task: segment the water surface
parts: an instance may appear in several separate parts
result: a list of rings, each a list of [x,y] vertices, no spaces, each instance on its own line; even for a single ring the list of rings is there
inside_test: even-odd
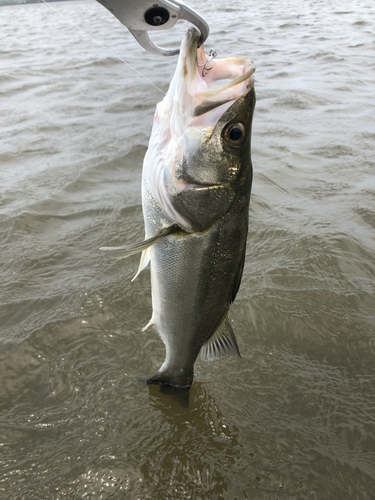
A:
[[[257,105],[254,118],[253,151],[254,174],[247,255],[242,285],[230,315],[243,358],[197,364],[191,393],[170,392],[144,385],[138,378],[151,376],[164,360],[164,347],[154,331],[140,332],[151,316],[150,275],[146,270],[131,284],[138,265],[138,256],[118,262],[100,254],[99,246],[126,244],[141,240],[144,234],[141,205],[141,166],[149,138],[155,106],[163,94],[44,4],[2,7],[0,13],[1,100],[0,148],[0,497],[5,499],[254,499],[372,499],[375,491],[375,236],[375,61],[375,7],[372,1],[245,2],[201,2],[189,0],[208,20],[212,32],[205,46],[215,48],[219,56],[242,55],[251,57],[256,65]],[[156,58],[146,53],[110,13],[94,1],[53,3],[60,12],[166,90],[177,59]],[[186,25],[153,39],[177,47]]]

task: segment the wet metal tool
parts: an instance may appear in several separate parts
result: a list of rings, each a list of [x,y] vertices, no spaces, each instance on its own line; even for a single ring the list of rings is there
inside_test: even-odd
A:
[[[171,29],[180,18],[188,21],[195,25],[201,32],[200,44],[204,42],[207,38],[209,33],[209,28],[207,23],[198,13],[188,6],[181,0],[157,0],[157,2],[150,0],[96,0],[110,11],[122,24],[126,26],[139,43],[149,52],[153,54],[167,56],[175,55],[179,54],[179,49],[168,49],[159,47],[152,43],[148,35],[148,31]]]

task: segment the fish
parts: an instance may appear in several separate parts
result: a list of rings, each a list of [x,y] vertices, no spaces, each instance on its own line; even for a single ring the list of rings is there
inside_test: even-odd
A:
[[[251,160],[251,131],[255,103],[254,76],[255,66],[248,57],[235,57],[216,59],[206,54],[203,45],[199,45],[200,32],[192,26],[187,31],[182,41],[176,70],[166,95],[157,105],[148,148],[144,158],[142,180],[142,204],[145,227],[145,240],[128,246],[100,248],[105,252],[117,258],[124,258],[142,252],[138,271],[135,277],[150,264],[151,273],[152,317],[144,329],[155,328],[165,345],[166,353],[165,360],[159,370],[145,382],[152,384],[163,384],[176,387],[190,387],[193,381],[195,362],[200,352],[203,360],[211,361],[231,355],[240,357],[239,348],[228,317],[228,311],[238,292],[244,267],[249,219],[249,206],[253,172]]]

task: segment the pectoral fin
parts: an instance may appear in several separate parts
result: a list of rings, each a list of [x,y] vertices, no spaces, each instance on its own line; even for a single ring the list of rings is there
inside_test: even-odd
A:
[[[133,282],[135,280],[142,270],[146,268],[150,261],[151,256],[150,253],[150,248],[146,248],[148,249],[142,251],[140,262],[138,269],[136,274],[131,281]]]
[[[145,332],[146,330],[154,325],[152,317],[151,319],[148,323],[143,329],[142,327],[142,332]]]
[[[146,250],[160,239],[180,229],[175,223],[173,225],[163,229],[156,235],[142,242],[131,245],[115,247],[101,247],[99,250],[103,251],[114,257],[119,259],[126,258],[132,255],[142,252]]]
[[[232,355],[241,357],[237,343],[227,315],[221,320],[221,321],[215,331],[202,347],[201,352],[201,359],[205,361],[211,361]]]

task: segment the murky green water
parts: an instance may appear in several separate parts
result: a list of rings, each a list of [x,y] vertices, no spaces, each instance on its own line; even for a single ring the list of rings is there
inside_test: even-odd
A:
[[[369,0],[358,1],[203,3],[191,0],[211,25],[207,48],[216,48],[219,57],[247,55],[256,63],[257,106],[254,118],[253,143],[254,177],[247,256],[242,285],[230,315],[243,358],[196,364],[195,381],[189,393],[165,391],[144,385],[138,378],[152,375],[164,360],[164,346],[152,330],[141,333],[151,314],[150,278],[147,270],[132,284],[139,257],[114,262],[97,251],[100,246],[131,243],[143,238],[140,183],[142,161],[148,142],[155,105],[163,95],[43,4],[3,7],[0,11],[1,96],[0,149],[0,498],[30,500],[87,499],[374,499],[375,486],[375,158],[375,4]],[[166,90],[177,59],[158,59],[144,52],[122,25],[97,3],[82,2],[53,3],[54,7]],[[178,45],[184,27],[169,33],[165,45]]]

